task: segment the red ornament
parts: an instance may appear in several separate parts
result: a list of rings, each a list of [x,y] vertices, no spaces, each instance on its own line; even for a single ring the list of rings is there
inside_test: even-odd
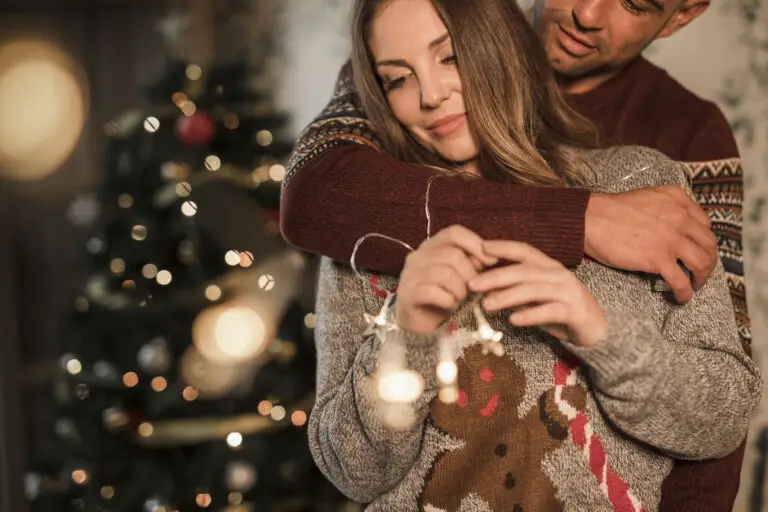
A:
[[[194,146],[199,146],[208,144],[213,137],[214,131],[214,123],[210,116],[204,112],[199,112],[189,116],[182,116],[178,119],[175,127],[178,138],[186,144]]]

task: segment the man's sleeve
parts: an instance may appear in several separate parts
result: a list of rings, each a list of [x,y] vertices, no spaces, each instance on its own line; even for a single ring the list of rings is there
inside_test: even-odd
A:
[[[281,198],[281,231],[287,241],[298,248],[349,263],[355,242],[368,233],[380,233],[403,241],[415,248],[428,236],[449,225],[460,224],[488,239],[509,239],[527,242],[568,266],[576,266],[582,260],[584,241],[584,222],[589,192],[583,189],[529,187],[445,174],[424,167],[398,162],[380,151],[378,138],[365,117],[354,88],[349,63],[342,69],[330,104],[302,133],[288,165]],[[369,238],[361,247],[355,258],[358,267],[396,275],[402,268],[407,251],[398,244],[378,238]]]
[[[712,228],[718,240],[718,252],[725,269],[742,345],[747,353],[751,354],[751,332],[746,300],[742,238],[743,174],[738,147],[728,121],[718,107],[711,103],[711,108],[700,125],[700,129],[693,135],[687,146],[684,158],[692,172],[693,180],[692,187],[695,198],[712,219]]]

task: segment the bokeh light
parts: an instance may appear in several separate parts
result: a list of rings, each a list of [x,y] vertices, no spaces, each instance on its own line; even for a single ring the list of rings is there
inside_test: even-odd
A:
[[[37,180],[49,175],[60,167],[75,147],[82,131],[88,110],[87,85],[83,74],[70,57],[54,44],[40,40],[16,40],[0,46],[0,152],[0,173],[6,177],[18,180]]]

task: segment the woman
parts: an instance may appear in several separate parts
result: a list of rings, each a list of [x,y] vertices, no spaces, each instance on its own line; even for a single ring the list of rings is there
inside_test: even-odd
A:
[[[657,510],[662,482],[676,458],[710,458],[731,453],[743,439],[762,385],[757,369],[740,348],[722,267],[687,306],[678,306],[653,289],[648,276],[620,272],[587,260],[573,273],[534,248],[511,242],[474,240],[457,246],[456,227],[435,234],[410,255],[398,281],[371,278],[370,286],[362,285],[350,270],[323,260],[317,310],[318,385],[316,406],[310,419],[310,445],[319,467],[344,493],[376,510],[521,511],[578,510]],[[353,17],[353,67],[362,102],[387,151],[404,160],[494,179],[550,186],[590,186],[608,192],[669,183],[686,186],[680,167],[654,151],[635,147],[604,151],[591,149],[586,125],[561,100],[538,40],[514,2],[507,0],[356,0]],[[383,303],[381,288],[397,288],[394,317],[406,341],[407,366],[423,375],[426,391],[415,401],[416,425],[405,432],[388,429],[377,413],[375,381],[380,345],[375,336],[367,336],[363,312],[377,312]],[[448,319],[465,326],[456,314],[471,292],[482,293],[491,324],[504,331],[504,356],[485,355],[475,346],[465,347],[458,361],[460,395],[454,404],[437,401],[437,342]],[[651,169],[628,180],[620,179],[638,168]]]

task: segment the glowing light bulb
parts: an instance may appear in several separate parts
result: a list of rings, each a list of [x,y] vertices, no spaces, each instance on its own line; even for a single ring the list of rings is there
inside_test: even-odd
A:
[[[286,411],[284,407],[279,405],[272,408],[270,415],[275,421],[281,421],[285,418],[286,414]]]
[[[229,250],[225,255],[225,262],[230,266],[235,266],[239,265],[241,260],[238,252],[233,250]]]
[[[385,402],[395,402],[408,403],[413,402],[419,398],[422,394],[424,389],[424,382],[422,377],[414,371],[405,369],[385,374],[380,377],[378,383],[378,389],[379,395]]]
[[[238,361],[243,361],[255,358],[265,350],[271,337],[264,319],[259,313],[250,307],[237,302],[229,302],[203,310],[197,317],[193,325],[193,339],[198,351],[210,361],[227,364]]]
[[[161,286],[165,286],[171,283],[172,279],[172,274],[167,270],[163,270],[157,273],[156,279],[157,283],[161,285]]]
[[[271,166],[270,167],[268,173],[269,173],[270,179],[274,181],[279,182],[283,180],[286,174],[286,168],[282,165],[276,164]]]
[[[271,144],[273,140],[273,136],[271,132],[267,130],[262,130],[257,133],[256,138],[258,144],[265,147]]]
[[[266,400],[262,400],[258,405],[257,409],[259,413],[263,416],[265,416],[269,415],[272,409],[272,403]]]
[[[212,501],[212,496],[211,498],[210,494],[205,493],[201,493],[196,495],[196,502],[198,506],[202,508],[206,508],[211,505]]]
[[[72,479],[74,483],[81,485],[86,483],[88,479],[88,475],[86,471],[81,469],[79,469],[72,472]]]
[[[150,133],[156,133],[160,126],[160,122],[155,116],[150,116],[145,119],[143,124],[144,130]]]
[[[243,440],[243,435],[237,432],[233,432],[228,435],[226,441],[229,446],[233,448],[241,447]]]
[[[300,427],[307,423],[307,416],[306,412],[298,410],[293,412],[291,416],[291,421],[294,426]]]
[[[186,71],[186,75],[188,79],[193,80],[197,80],[201,78],[203,73],[202,68],[198,65],[192,64],[187,67]]]
[[[275,285],[275,279],[272,275],[268,274],[264,274],[258,277],[258,287],[265,291],[269,291],[273,289]]]
[[[449,388],[444,388],[440,390],[438,396],[440,401],[444,403],[449,403],[447,404],[455,403],[458,399],[459,394],[456,388],[451,387]]]
[[[205,158],[205,167],[210,171],[218,171],[221,167],[221,160],[218,156],[214,155],[210,155]]]
[[[214,335],[217,345],[225,354],[235,358],[244,358],[254,355],[262,350],[265,339],[265,326],[260,316],[254,310],[244,307],[234,307],[224,310],[215,322],[214,329]]]
[[[211,301],[215,301],[221,298],[222,294],[221,288],[215,285],[211,285],[206,288],[205,293],[206,298]]]
[[[66,364],[66,368],[69,373],[73,375],[79,374],[82,370],[82,366],[81,362],[77,359],[70,359]]]
[[[443,361],[438,364],[436,372],[437,376],[440,382],[444,383],[449,384],[455,381],[457,377],[458,371],[456,363],[451,361]]]
[[[181,211],[184,216],[189,217],[194,216],[197,212],[197,206],[195,202],[191,201],[185,201],[181,207]]]

